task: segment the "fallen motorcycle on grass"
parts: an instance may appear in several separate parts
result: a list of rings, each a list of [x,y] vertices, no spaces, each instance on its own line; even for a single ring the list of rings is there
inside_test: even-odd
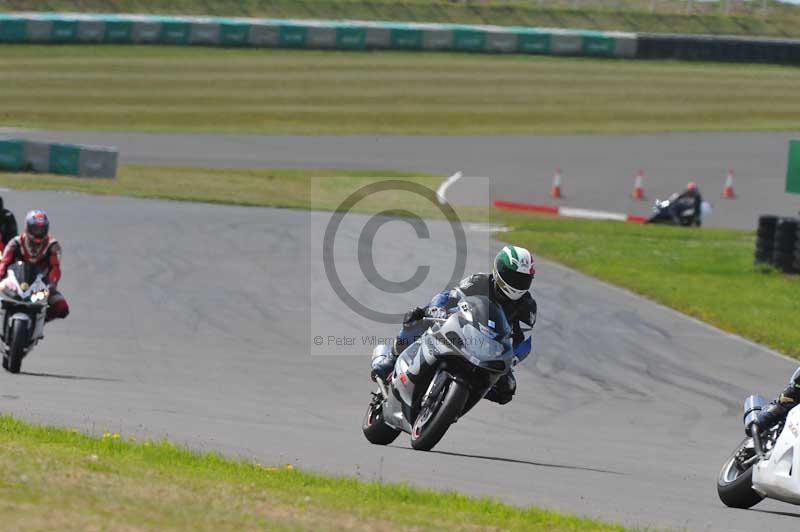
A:
[[[374,393],[362,425],[363,434],[372,444],[387,445],[393,442],[402,431],[410,434],[412,448],[419,450],[430,450],[440,441],[451,425],[464,415],[481,400],[503,374],[512,367],[514,356],[510,336],[511,330],[501,307],[485,296],[470,296],[460,300],[458,310],[445,319],[429,319],[430,326],[419,339],[403,351],[397,359],[393,374],[384,382],[378,378],[378,389]],[[377,346],[373,356],[379,356],[390,346]]]
[[[753,395],[746,399],[744,405],[744,421],[746,432],[750,435],[741,442],[723,465],[717,480],[717,491],[722,502],[729,507],[738,508],[750,508],[765,498],[770,498],[794,504],[800,504],[800,408],[791,409],[786,419],[771,427],[759,427],[756,422],[758,414],[768,403],[763,396]]]
[[[9,266],[6,277],[0,283],[0,346],[3,352],[2,367],[12,373],[19,373],[23,359],[43,336],[43,331],[48,304],[49,290],[42,273],[30,264],[20,261]]]

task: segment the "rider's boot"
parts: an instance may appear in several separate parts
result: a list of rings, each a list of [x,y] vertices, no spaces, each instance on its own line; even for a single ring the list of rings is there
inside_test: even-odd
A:
[[[769,429],[786,416],[787,410],[783,405],[772,403],[759,412],[756,419],[756,423],[761,431]]]
[[[488,400],[502,405],[507,403],[512,400],[516,390],[516,380],[512,372],[510,371],[501,377],[489,391],[485,394],[484,398]]]
[[[785,418],[789,411],[795,407],[800,401],[800,368],[798,368],[793,375],[787,388],[771,403],[762,410],[758,415],[756,422],[761,430],[766,430]],[[749,433],[749,426],[747,430]]]
[[[387,382],[393,371],[397,359],[400,354],[421,336],[425,329],[424,323],[419,320],[416,322],[411,322],[407,319],[399,333],[392,344],[390,350],[388,346],[380,346],[374,350],[373,355],[371,377],[374,382],[377,378]]]
[[[389,380],[400,352],[406,347],[400,338],[396,338],[391,347],[387,346],[381,346],[375,349],[373,353],[371,377],[373,381],[380,379],[385,382]]]

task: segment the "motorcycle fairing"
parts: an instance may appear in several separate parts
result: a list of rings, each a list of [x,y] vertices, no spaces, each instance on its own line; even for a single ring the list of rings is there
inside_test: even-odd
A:
[[[795,408],[789,412],[784,428],[769,455],[769,459],[757,462],[753,467],[753,488],[761,495],[794,504],[800,504],[800,408]]]

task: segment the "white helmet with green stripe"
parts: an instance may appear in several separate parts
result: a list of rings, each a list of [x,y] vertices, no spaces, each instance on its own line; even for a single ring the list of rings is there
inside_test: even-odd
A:
[[[497,255],[494,262],[493,275],[496,288],[510,300],[518,300],[529,290],[535,274],[534,260],[530,252],[525,248],[509,245],[503,248]]]

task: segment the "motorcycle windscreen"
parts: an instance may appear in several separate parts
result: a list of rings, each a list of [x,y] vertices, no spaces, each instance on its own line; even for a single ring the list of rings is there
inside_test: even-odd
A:
[[[507,341],[501,342],[496,340],[489,335],[492,333],[485,333],[481,331],[472,324],[467,324],[462,327],[461,333],[464,343],[462,350],[465,354],[481,361],[495,360],[506,352],[511,350]]]
[[[9,265],[9,271],[13,271],[15,277],[20,284],[25,283],[29,285],[34,282],[39,271],[32,265],[22,261]]]

